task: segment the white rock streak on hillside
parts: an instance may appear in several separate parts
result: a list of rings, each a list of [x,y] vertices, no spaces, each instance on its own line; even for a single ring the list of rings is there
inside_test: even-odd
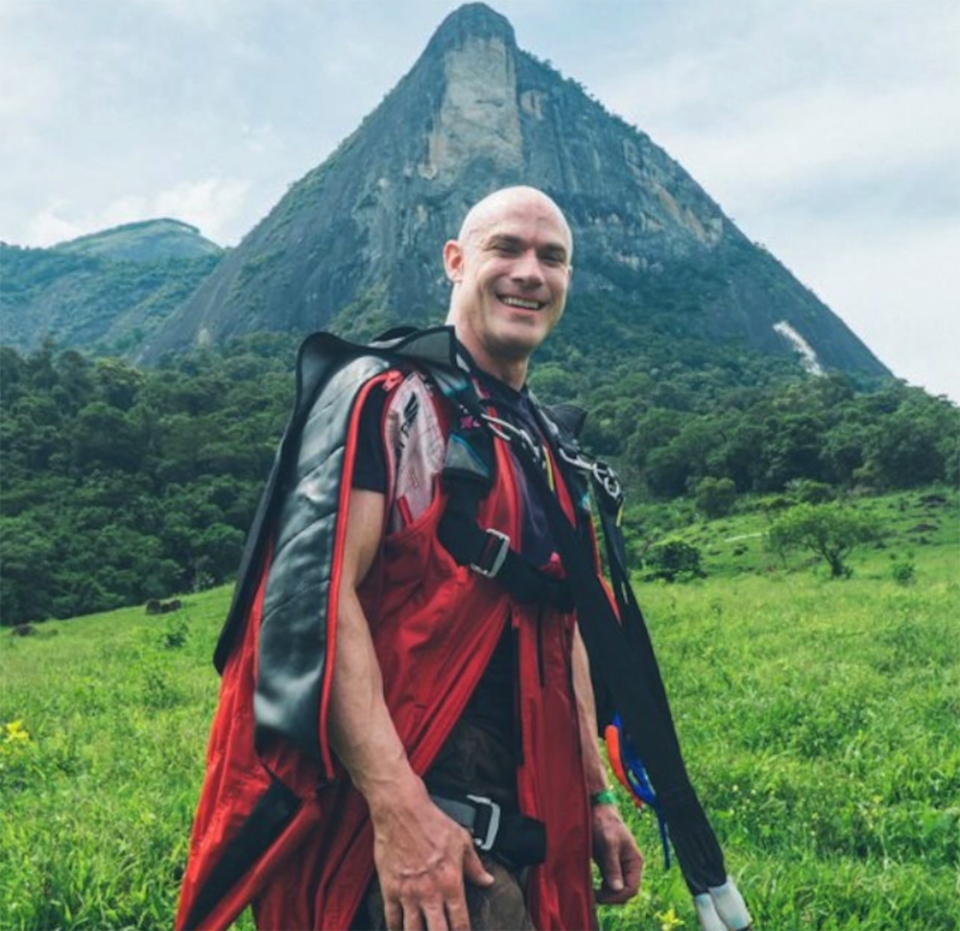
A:
[[[802,364],[809,374],[817,376],[823,375],[824,371],[818,359],[815,351],[805,339],[786,321],[782,321],[774,325],[773,329],[788,340],[800,355]]]

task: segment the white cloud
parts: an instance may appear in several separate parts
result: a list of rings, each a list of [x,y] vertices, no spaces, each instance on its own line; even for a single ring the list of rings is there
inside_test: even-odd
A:
[[[46,61],[41,57],[24,52],[12,43],[1,42],[0,73],[4,92],[0,95],[0,119],[8,128],[14,119],[25,124],[36,123],[48,118],[62,99],[65,85],[61,74],[57,72],[55,62]]]
[[[258,125],[242,124],[240,133],[247,151],[253,155],[261,156],[271,152],[276,152],[283,149],[283,141],[272,122],[269,121]]]
[[[18,19],[24,18],[30,11],[32,4],[26,0],[0,0],[0,26],[8,27],[14,25]]]
[[[93,222],[95,226],[89,231],[96,231],[97,228],[104,229],[151,218],[155,213],[151,209],[149,198],[141,195],[126,195],[111,202],[98,214]]]
[[[349,38],[338,43],[335,49],[330,49],[330,53],[324,55],[318,63],[324,75],[329,78],[340,78],[357,73],[358,69],[363,69],[376,61],[378,56],[375,48],[369,44],[359,42],[355,39]]]
[[[843,207],[844,191],[855,194],[900,172],[905,182],[920,168],[952,161],[960,166],[960,137],[953,122],[943,119],[958,104],[956,91],[948,87],[910,88],[887,94],[856,93],[840,88],[802,89],[756,103],[744,125],[729,129],[684,126],[664,133],[663,143],[713,195],[725,204],[736,204],[737,211],[774,209],[778,202],[795,202],[808,195],[812,185],[827,184],[840,195],[835,206]]]
[[[175,218],[196,226],[209,238],[222,243],[232,222],[243,213],[247,197],[251,186],[249,181],[231,178],[213,178],[192,182],[185,182],[158,194],[155,200],[155,215]]]
[[[71,201],[62,199],[49,203],[28,224],[28,240],[31,245],[47,246],[128,223],[165,217],[176,219],[197,227],[208,238],[221,244],[230,243],[235,222],[244,213],[251,186],[250,181],[233,178],[209,178],[204,180],[180,183],[155,195],[129,194],[117,198],[100,210],[70,214],[77,209]]]
[[[89,231],[81,226],[58,215],[57,210],[62,209],[60,205],[52,204],[42,210],[30,223],[28,229],[28,241],[34,246],[48,246],[76,238]]]

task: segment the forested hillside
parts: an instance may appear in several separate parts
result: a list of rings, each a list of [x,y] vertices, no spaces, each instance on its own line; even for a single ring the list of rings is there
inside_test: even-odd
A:
[[[65,618],[230,581],[292,399],[295,339],[262,335],[239,341],[220,353],[197,352],[174,359],[163,368],[142,371],[116,359],[93,360],[74,350],[57,351],[50,343],[27,357],[6,346],[0,352],[0,396],[4,414],[0,428],[3,562],[0,577],[4,625],[52,617]],[[957,479],[958,412],[955,405],[894,381],[874,391],[857,391],[844,375],[813,378],[768,358],[677,343],[675,361],[655,345],[650,351],[666,361],[647,369],[643,350],[628,347],[605,368],[584,366],[575,325],[553,343],[533,373],[532,384],[544,400],[577,400],[593,410],[585,433],[588,447],[619,465],[635,503],[685,497],[706,507],[718,485],[737,495],[808,493],[812,482],[865,493]],[[652,527],[637,504],[631,534],[634,538],[671,529],[660,520]]]
[[[144,373],[114,359],[92,361],[75,351],[54,352],[49,345],[27,358],[4,346],[0,363],[4,416],[0,427],[3,567],[0,579],[4,624],[51,616],[65,617],[141,601],[176,591],[197,590],[229,579],[235,570],[245,533],[286,415],[293,377],[273,359],[293,360],[294,344],[279,349],[277,338],[248,341],[242,352],[215,357],[191,356],[172,368]]]
[[[2,270],[2,301],[0,305],[0,327],[3,344],[28,352],[37,350],[45,338],[52,338],[60,345],[114,356],[131,352],[181,304],[220,262],[224,250],[200,236],[194,228],[170,219],[122,226],[51,248],[24,248],[0,243],[0,266]]]

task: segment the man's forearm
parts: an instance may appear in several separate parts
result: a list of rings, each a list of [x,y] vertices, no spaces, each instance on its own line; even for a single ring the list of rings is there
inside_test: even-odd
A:
[[[337,641],[332,673],[330,720],[331,745],[374,813],[381,801],[388,805],[403,788],[415,788],[420,781],[414,774],[384,699],[382,675],[369,627],[356,591],[369,571],[379,547],[383,517],[384,498],[376,493],[354,491],[351,496],[338,604]]]
[[[373,811],[382,800],[388,800],[403,787],[419,781],[413,772],[383,697],[382,676],[367,622],[353,589],[343,592],[340,598],[337,641],[331,696],[330,723],[331,744],[337,756],[349,773],[354,784],[367,800]]]

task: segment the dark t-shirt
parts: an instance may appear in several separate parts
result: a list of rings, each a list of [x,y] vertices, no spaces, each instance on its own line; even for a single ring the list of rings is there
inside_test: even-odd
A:
[[[507,736],[514,733],[515,644],[512,628],[508,625],[500,639],[489,663],[464,713],[464,718]],[[388,487],[387,461],[382,437],[382,420],[387,397],[385,392],[375,391],[370,393],[361,414],[353,487],[385,494]],[[515,461],[520,496],[523,503],[521,539],[513,542],[528,562],[536,566],[546,566],[555,550],[545,510],[530,488],[522,466]],[[474,372],[484,392],[488,394],[498,417],[526,430],[535,439],[544,442],[534,406],[525,387],[519,391],[480,370]]]

